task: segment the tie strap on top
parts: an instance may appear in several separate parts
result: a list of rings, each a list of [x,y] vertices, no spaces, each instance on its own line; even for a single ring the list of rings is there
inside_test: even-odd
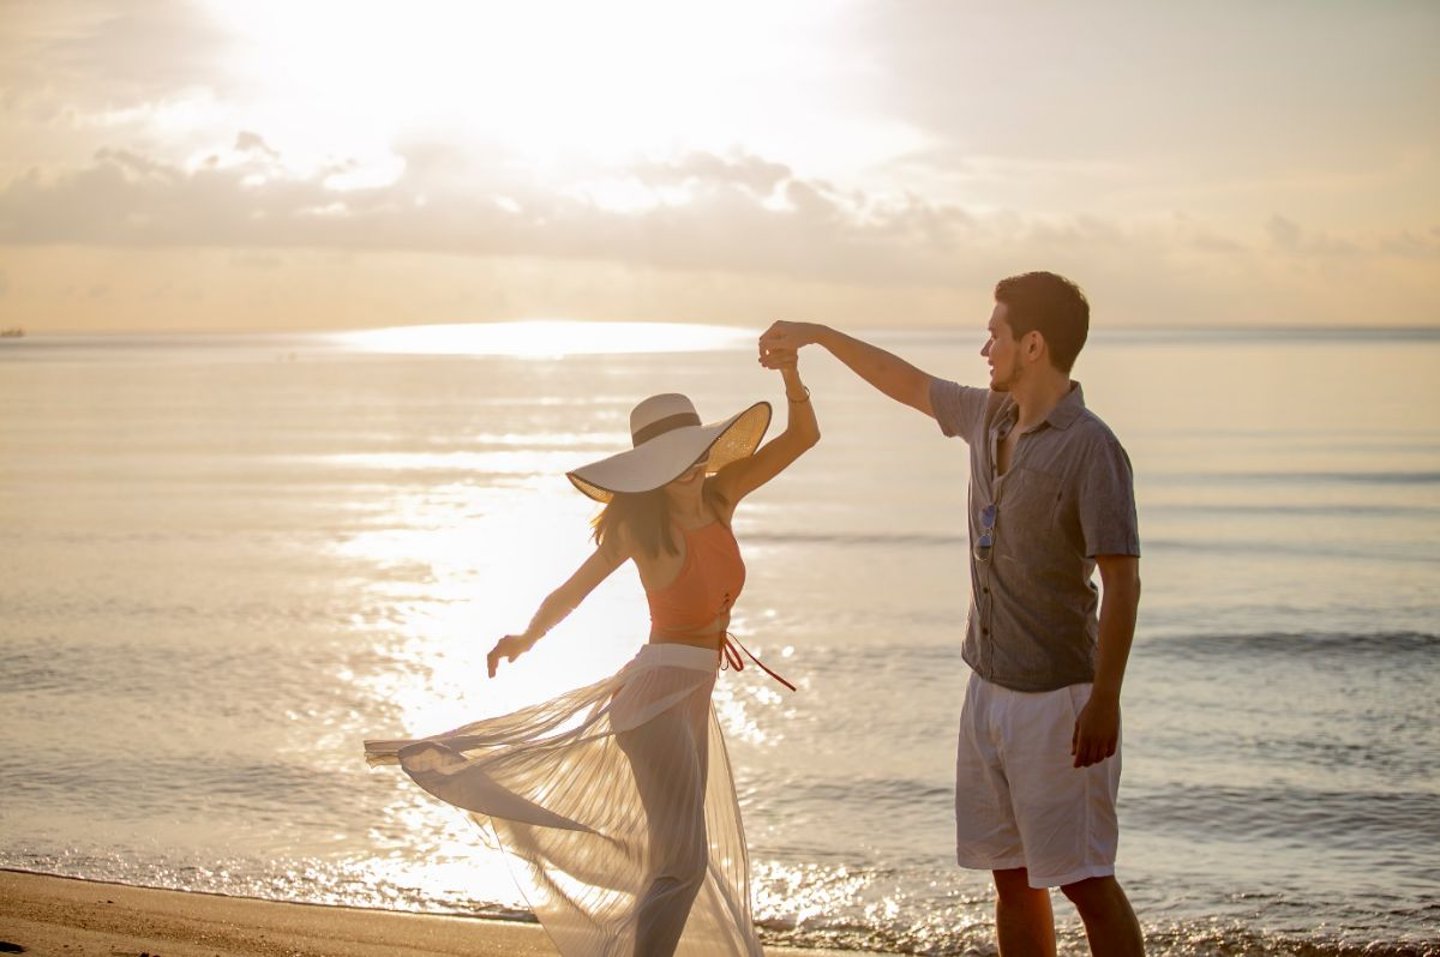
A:
[[[768,667],[728,631],[724,635],[719,648],[720,662],[720,670],[733,670],[737,672],[744,670],[746,664],[740,654],[741,650],[756,665],[772,678],[793,692],[798,690],[796,686]]]

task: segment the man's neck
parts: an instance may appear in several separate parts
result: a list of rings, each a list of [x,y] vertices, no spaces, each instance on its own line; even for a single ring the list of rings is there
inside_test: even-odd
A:
[[[1018,409],[1016,429],[1021,432],[1028,430],[1047,418],[1056,405],[1070,392],[1072,384],[1067,374],[1059,372],[1051,368],[1026,377],[1010,391]]]

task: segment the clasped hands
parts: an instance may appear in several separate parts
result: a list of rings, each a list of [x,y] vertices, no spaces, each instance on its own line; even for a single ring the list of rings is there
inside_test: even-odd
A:
[[[798,360],[798,352],[801,347],[814,341],[814,337],[808,334],[809,324],[789,321],[776,321],[760,337],[758,343],[758,356],[761,366],[768,369],[779,370],[796,367]]]

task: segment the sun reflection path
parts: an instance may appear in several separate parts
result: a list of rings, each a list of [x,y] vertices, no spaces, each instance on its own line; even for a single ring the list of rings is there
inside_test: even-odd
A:
[[[634,574],[617,573],[527,655],[514,663],[503,663],[496,679],[487,678],[485,655],[500,636],[521,630],[545,595],[563,581],[588,553],[583,514],[576,515],[572,497],[553,501],[543,495],[518,497],[512,508],[445,528],[409,528],[400,533],[365,536],[347,546],[369,550],[370,560],[403,566],[423,562],[431,579],[417,590],[407,583],[374,583],[390,613],[373,631],[369,675],[357,676],[377,700],[399,712],[400,732],[434,733],[483,717],[500,714],[598,679],[619,668],[638,646],[646,611]]]
[[[636,626],[645,614],[638,583],[618,574],[528,656],[487,678],[485,654],[500,635],[522,628],[538,603],[589,553],[584,524],[593,508],[565,488],[553,493],[523,486],[503,488],[454,484],[441,497],[401,487],[375,524],[335,543],[335,553],[372,569],[370,577],[357,583],[375,614],[350,624],[360,642],[344,675],[372,724],[363,733],[376,737],[432,734],[527,705],[613,672],[637,645]],[[519,914],[524,908],[505,863],[467,816],[407,787],[396,777],[378,809],[367,843],[379,853],[351,865],[365,872],[356,879],[383,888],[385,906]]]
[[[336,558],[355,568],[356,607],[364,610],[348,623],[355,642],[342,677],[353,700],[350,714],[365,715],[367,737],[402,737],[432,734],[540,701],[616,672],[644,642],[648,613],[639,580],[630,565],[610,578],[531,652],[488,679],[484,655],[499,636],[522,629],[542,599],[591,553],[587,524],[596,507],[553,477],[580,436],[550,431],[536,437],[488,435],[478,446],[455,449],[412,448],[330,457],[337,469],[402,476],[381,486],[372,509],[331,546]],[[356,884],[372,884],[385,906],[489,911],[520,906],[507,868],[466,815],[444,807],[397,780],[373,782],[375,807],[367,842],[377,853],[349,863]],[[580,348],[636,347],[635,341],[615,336],[616,325],[528,323],[497,337],[494,326],[377,330],[355,348],[465,351],[502,348],[517,356],[580,331],[592,338],[577,341]],[[795,702],[755,668],[721,677],[714,703],[728,738],[755,764],[760,754],[774,754],[784,740]],[[853,893],[855,878],[827,872],[812,890],[797,890],[787,877],[771,909],[810,921]],[[775,610],[758,607],[737,615],[732,627],[760,655],[794,664],[795,648],[767,635]],[[623,324],[655,348],[725,340],[729,329]],[[792,679],[808,686],[803,670]]]
[[[959,871],[947,865],[930,881],[908,886],[894,869],[858,868],[840,864],[797,863],[770,859],[752,859],[755,917],[768,942],[805,947],[892,953],[939,954],[977,953],[993,948],[993,896],[987,883],[957,879]]]
[[[379,823],[370,830],[369,841],[380,852],[349,863],[367,887],[381,889],[389,904],[413,910],[441,909],[462,912],[523,912],[525,905],[500,851],[488,844],[485,834],[463,812],[440,804],[413,788],[398,788]]]
[[[331,339],[345,348],[374,353],[425,355],[490,355],[523,358],[552,358],[570,355],[595,355],[708,351],[742,345],[753,340],[753,330],[713,325],[654,322],[618,322],[555,320],[527,320],[510,322],[422,325],[362,330],[332,334]]]

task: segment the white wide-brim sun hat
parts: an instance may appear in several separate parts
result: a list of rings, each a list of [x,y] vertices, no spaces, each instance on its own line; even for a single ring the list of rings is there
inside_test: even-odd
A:
[[[755,453],[769,425],[772,413],[770,403],[762,401],[722,421],[703,425],[690,399],[682,394],[669,393],[647,397],[632,410],[630,420],[633,448],[568,472],[567,477],[583,493],[599,502],[609,502],[615,493],[634,493],[650,491],[675,480],[704,458],[707,474],[714,474],[726,465]]]

